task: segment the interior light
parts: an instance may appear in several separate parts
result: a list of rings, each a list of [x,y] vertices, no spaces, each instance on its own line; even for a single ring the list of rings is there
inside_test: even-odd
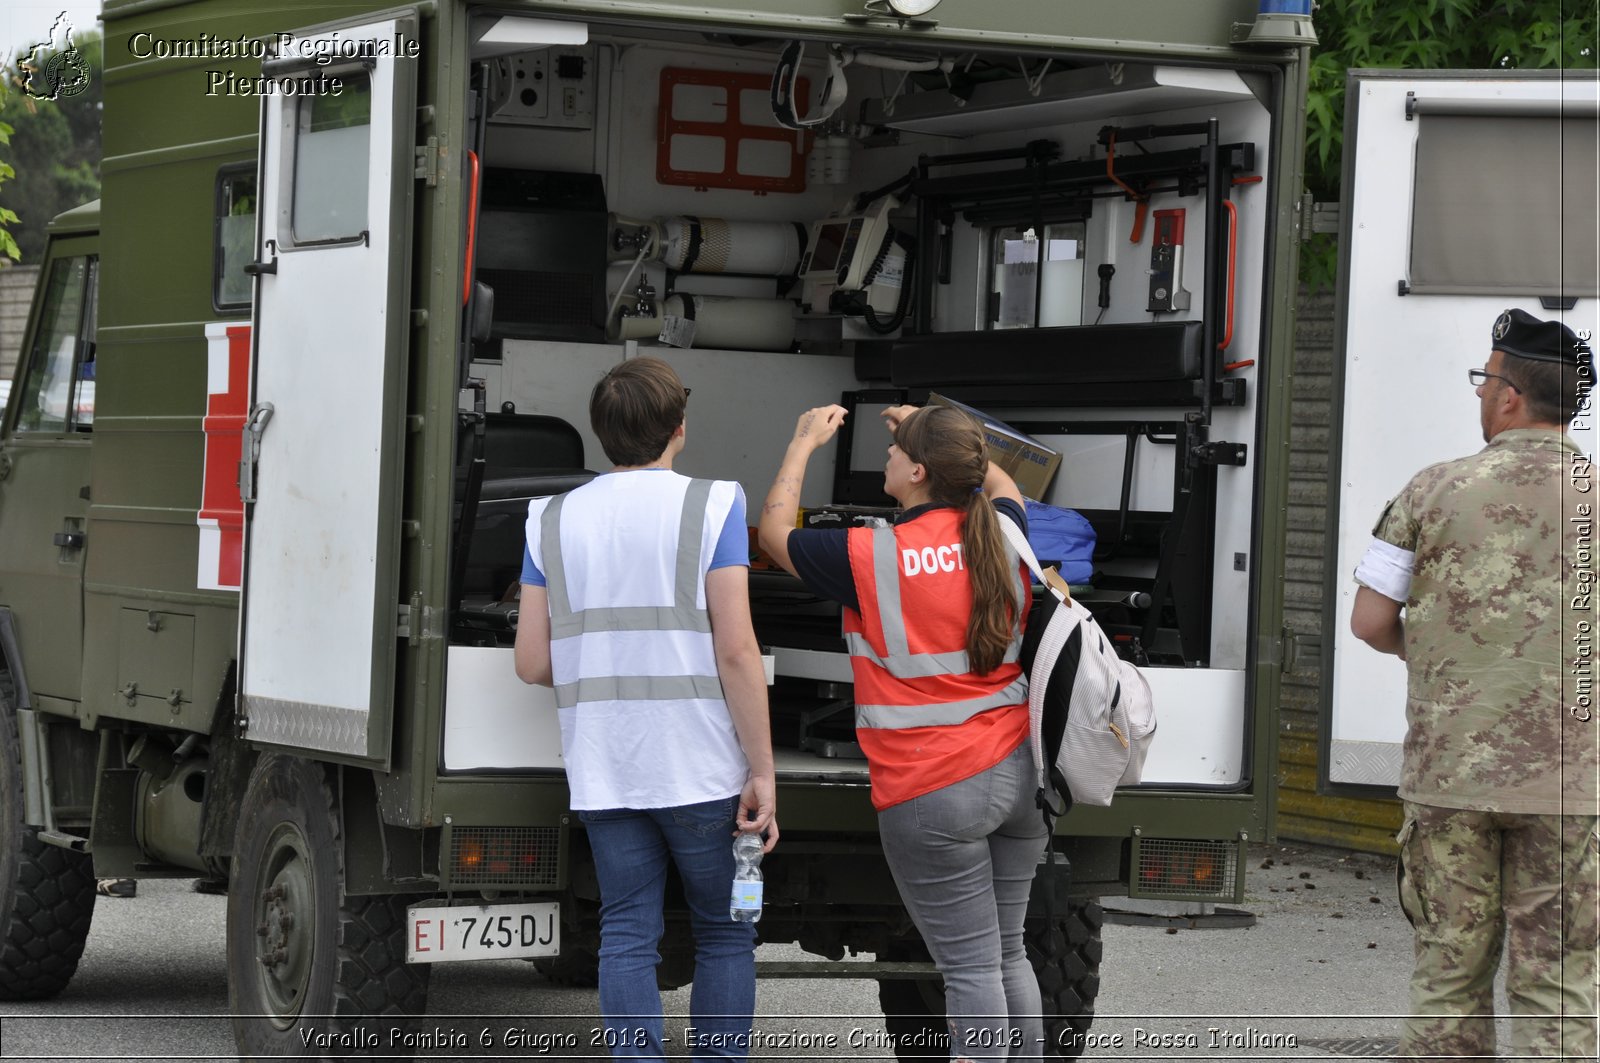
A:
[[[937,6],[940,0],[874,0],[866,4],[867,10],[884,11],[900,17],[917,17],[925,14]]]
[[[552,46],[581,46],[588,42],[588,24],[518,16],[504,16],[476,22],[471,52],[472,58],[479,59]]]

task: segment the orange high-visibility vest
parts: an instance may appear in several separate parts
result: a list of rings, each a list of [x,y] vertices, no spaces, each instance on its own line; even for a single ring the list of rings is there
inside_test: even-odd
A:
[[[851,528],[848,533],[848,554],[861,611],[844,610],[844,630],[853,668],[857,738],[868,759],[874,807],[883,809],[985,771],[1014,751],[1028,735],[1027,684],[1017,659],[1030,592],[1026,573],[1008,545],[1006,549],[1016,568],[1016,624],[1002,664],[984,676],[971,673],[966,650],[966,632],[973,594],[963,555],[961,534],[965,513],[952,507],[939,507],[891,528]]]

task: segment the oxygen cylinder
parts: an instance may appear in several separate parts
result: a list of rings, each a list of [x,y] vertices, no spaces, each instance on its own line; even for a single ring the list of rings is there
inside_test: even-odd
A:
[[[780,277],[794,275],[807,237],[807,229],[797,222],[731,221],[726,219],[678,216],[659,220],[660,237],[656,255],[672,270],[685,273],[714,274],[720,273]]]
[[[660,300],[655,316],[623,316],[617,321],[612,337],[614,341],[657,339],[665,327],[673,328],[674,345],[698,348],[764,351],[785,351],[793,345],[795,333],[795,306],[790,300],[675,294]]]

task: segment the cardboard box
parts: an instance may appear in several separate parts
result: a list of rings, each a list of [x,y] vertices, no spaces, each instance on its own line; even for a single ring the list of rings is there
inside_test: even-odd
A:
[[[983,425],[991,460],[1013,478],[1024,496],[1037,500],[1042,499],[1061,462],[1061,455],[1002,421],[983,412],[935,393],[930,393],[928,402],[960,409],[978,419]]]

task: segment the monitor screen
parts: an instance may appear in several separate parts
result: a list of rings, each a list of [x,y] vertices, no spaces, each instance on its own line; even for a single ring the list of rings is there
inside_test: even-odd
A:
[[[895,501],[883,491],[885,461],[892,438],[881,415],[890,406],[907,402],[908,393],[900,389],[873,389],[844,393],[840,400],[849,415],[835,455],[834,503],[876,506],[893,506]]]
[[[887,449],[893,440],[882,414],[893,403],[862,401],[854,406],[850,416],[851,443],[849,459],[849,471],[882,474],[887,458]]]
[[[808,272],[836,270],[849,226],[849,219],[819,224],[816,230],[816,241]]]

